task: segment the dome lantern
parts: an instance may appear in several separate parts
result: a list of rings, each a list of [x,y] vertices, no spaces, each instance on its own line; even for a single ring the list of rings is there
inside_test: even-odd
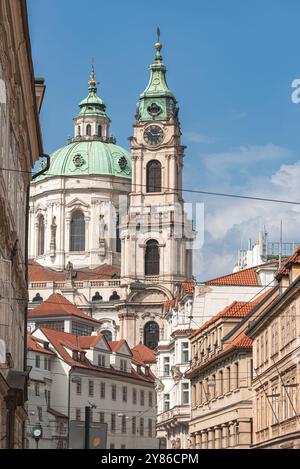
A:
[[[87,97],[82,100],[79,104],[80,111],[74,119],[74,141],[91,140],[98,140],[109,143],[115,143],[114,137],[111,137],[109,131],[110,120],[106,113],[106,104],[97,94],[97,83],[95,75],[94,64],[92,63],[90,78],[88,82],[88,89],[89,93]]]

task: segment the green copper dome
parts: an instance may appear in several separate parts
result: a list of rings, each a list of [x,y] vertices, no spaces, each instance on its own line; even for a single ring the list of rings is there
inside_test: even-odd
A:
[[[121,147],[112,143],[105,143],[99,140],[85,140],[71,143],[57,150],[50,155],[50,166],[49,170],[39,177],[37,177],[32,183],[40,182],[51,177],[70,176],[79,177],[93,175],[103,175],[127,178],[131,179],[131,158],[129,152]]]

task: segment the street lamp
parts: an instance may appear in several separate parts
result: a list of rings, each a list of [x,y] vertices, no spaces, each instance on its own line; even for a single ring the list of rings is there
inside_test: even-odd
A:
[[[38,449],[39,440],[42,438],[43,434],[43,430],[41,425],[39,421],[38,423],[33,426],[32,429],[32,435],[36,442],[36,449]]]

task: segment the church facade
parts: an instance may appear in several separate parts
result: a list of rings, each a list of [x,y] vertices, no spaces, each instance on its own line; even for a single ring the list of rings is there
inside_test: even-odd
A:
[[[164,303],[175,298],[182,282],[192,277],[192,246],[194,235],[192,223],[185,214],[182,193],[182,181],[184,148],[182,144],[177,101],[167,85],[166,70],[161,54],[162,45],[158,41],[155,45],[155,59],[150,68],[150,80],[144,92],[140,95],[136,113],[130,153],[116,144],[115,138],[110,135],[110,120],[106,112],[106,105],[97,94],[97,86],[93,68],[89,85],[89,95],[79,103],[80,110],[74,121],[74,137],[68,139],[68,144],[52,154],[49,170],[32,183],[30,202],[30,238],[29,255],[32,260],[30,268],[30,308],[54,293],[60,293],[82,310],[100,322],[100,328],[110,340],[126,339],[131,347],[141,342],[153,349],[167,334],[164,316]]]

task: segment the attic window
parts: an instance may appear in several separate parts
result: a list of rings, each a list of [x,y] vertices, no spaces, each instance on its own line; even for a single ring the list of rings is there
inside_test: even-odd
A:
[[[137,372],[138,374],[142,374],[141,366],[139,365],[137,365]]]
[[[77,361],[79,360],[79,356],[77,351],[73,351],[72,356],[73,359]]]

